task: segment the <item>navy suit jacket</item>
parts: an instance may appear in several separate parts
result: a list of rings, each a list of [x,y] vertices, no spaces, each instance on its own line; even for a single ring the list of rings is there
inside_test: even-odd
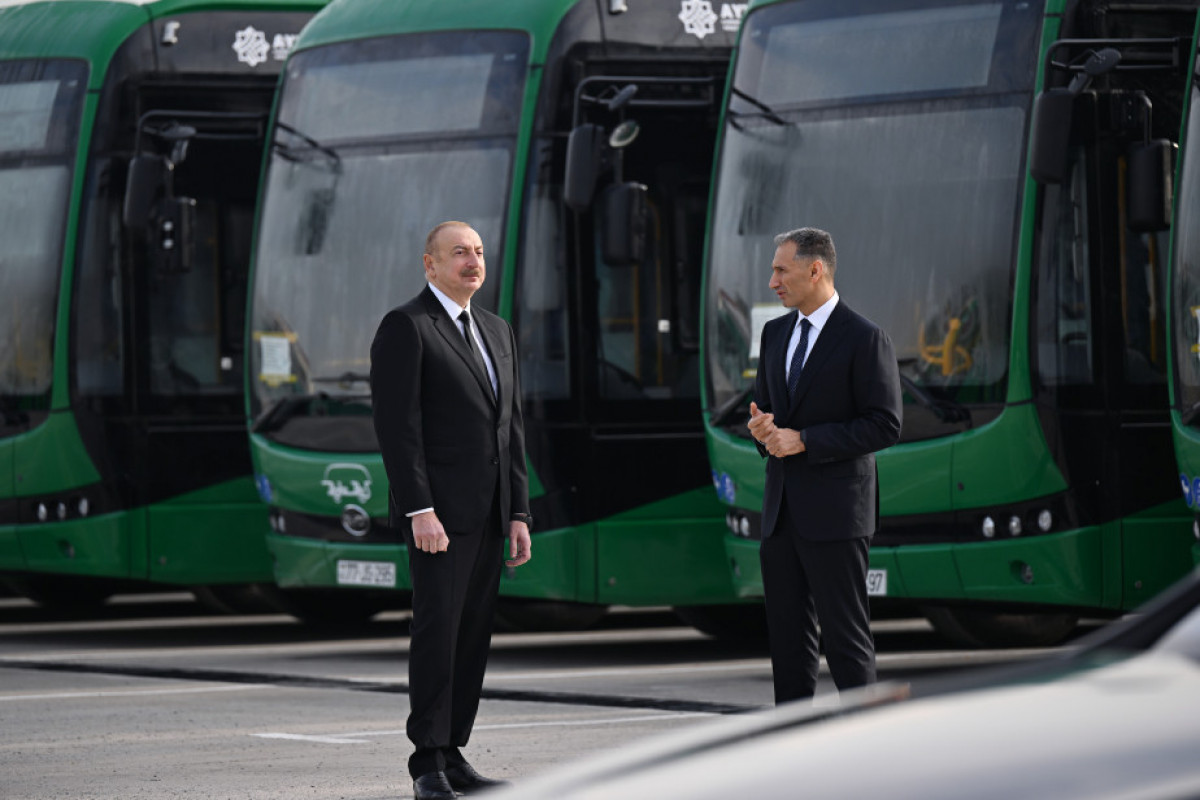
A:
[[[878,482],[874,452],[895,444],[899,439],[902,411],[898,366],[889,337],[881,329],[839,300],[806,360],[794,395],[788,396],[785,362],[789,340],[799,314],[795,311],[768,322],[763,328],[754,399],[761,411],[774,413],[776,426],[802,431],[807,449],[803,453],[782,458],[771,457],[760,443],[758,451],[768,458],[763,505],[762,534],[765,539],[776,531],[785,494],[791,518],[800,522],[799,536],[821,542],[874,535],[879,521]]]
[[[390,486],[389,508],[392,525],[403,531],[412,529],[407,513],[433,507],[448,534],[477,532],[485,526],[494,500],[498,496],[502,535],[507,535],[512,513],[529,513],[521,397],[514,335],[508,323],[484,309],[472,307],[472,320],[483,339],[496,371],[499,397],[493,395],[489,379],[474,361],[456,321],[451,318],[428,286],[417,297],[389,312],[380,324],[371,348],[371,382],[374,424]]]

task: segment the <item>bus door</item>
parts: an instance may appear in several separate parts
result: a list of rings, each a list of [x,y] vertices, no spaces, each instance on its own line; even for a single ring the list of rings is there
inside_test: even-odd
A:
[[[655,601],[656,592],[679,595],[668,583],[672,574],[687,579],[686,570],[664,570],[660,558],[644,558],[645,576],[630,575],[631,557],[641,547],[662,547],[661,559],[686,551],[673,537],[694,535],[696,518],[721,519],[714,499],[711,511],[691,498],[676,509],[643,510],[614,521],[614,516],[657,500],[670,507],[676,495],[710,486],[699,404],[699,304],[705,219],[721,81],[718,77],[650,77],[634,75],[591,75],[576,87],[576,121],[567,155],[566,202],[580,213],[576,247],[580,285],[576,318],[580,323],[582,394],[589,435],[589,478],[582,502],[586,518],[598,520],[596,555],[598,600]],[[579,172],[590,172],[587,190],[579,190]],[[647,520],[657,515],[653,538],[645,535]]]
[[[1102,525],[1102,553],[1090,554],[1117,569],[1107,572],[1097,605],[1130,608],[1151,597],[1179,572],[1169,562],[1187,555],[1172,553],[1174,516],[1185,516],[1176,485],[1168,405],[1166,331],[1166,266],[1169,243],[1169,179],[1179,123],[1178,41],[1147,50],[1143,43],[1135,56],[1139,70],[1131,80],[1116,69],[1072,102],[1071,136],[1060,181],[1047,183],[1043,195],[1043,222],[1035,285],[1036,362],[1042,418],[1052,446],[1071,483],[1077,525]],[[1093,53],[1110,44],[1121,54],[1121,41],[1097,41]]]
[[[137,142],[127,178],[123,217],[130,234],[130,342],[137,423],[135,450],[142,474],[134,486],[141,504],[150,505],[148,552],[150,578],[167,580],[197,563],[228,563],[231,581],[261,576],[266,557],[264,537],[247,534],[243,553],[205,553],[205,541],[214,526],[231,525],[258,502],[249,477],[252,471],[242,409],[243,337],[252,227],[270,91],[264,84],[262,90],[224,98],[224,106],[244,109],[232,112],[203,110],[214,98],[157,98],[153,89],[144,88],[142,98],[150,108],[141,110]],[[226,489],[220,502],[186,495],[238,479],[243,485]]]

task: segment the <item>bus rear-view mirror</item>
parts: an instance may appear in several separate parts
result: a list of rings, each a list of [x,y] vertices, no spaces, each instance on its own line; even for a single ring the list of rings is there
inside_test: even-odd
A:
[[[572,130],[568,140],[563,196],[564,203],[573,210],[579,212],[587,210],[591,205],[601,165],[605,138],[603,127],[595,124],[584,123]]]
[[[1053,88],[1039,94],[1034,105],[1029,161],[1030,172],[1034,179],[1043,184],[1058,184],[1064,180],[1067,172],[1069,139],[1072,123],[1073,107],[1076,94],[1067,88]]]
[[[127,174],[126,188],[122,212],[122,224],[128,228],[136,228],[147,224],[156,202],[165,186],[169,164],[159,155],[138,155],[130,161]]]

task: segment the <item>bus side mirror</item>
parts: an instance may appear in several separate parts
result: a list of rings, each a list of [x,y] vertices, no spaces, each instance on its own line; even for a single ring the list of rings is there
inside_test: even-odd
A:
[[[601,226],[600,235],[601,254],[605,263],[613,266],[637,264],[645,258],[649,217],[648,187],[635,181],[610,185],[601,195],[600,222]]]
[[[571,209],[578,212],[586,211],[591,204],[601,165],[605,138],[603,128],[597,124],[586,123],[578,126],[571,131],[568,141],[563,194],[563,201]]]
[[[1173,203],[1173,168],[1176,145],[1169,140],[1160,139],[1132,145],[1128,153],[1127,189],[1128,227],[1135,232],[1151,232],[1168,230],[1171,226]]]
[[[186,197],[173,197],[164,200],[160,206],[157,218],[157,246],[159,254],[159,265],[164,272],[181,273],[190,271],[193,265],[196,247],[195,239],[196,199]]]
[[[129,163],[124,201],[122,211],[122,224],[128,228],[136,228],[147,224],[156,200],[165,187],[169,165],[160,155],[140,155],[133,158]]]
[[[1065,181],[1067,170],[1069,137],[1072,125],[1073,109],[1076,93],[1067,88],[1052,88],[1039,94],[1035,102],[1032,124],[1032,134],[1029,157],[1029,171],[1036,181],[1046,184],[1057,184]]]

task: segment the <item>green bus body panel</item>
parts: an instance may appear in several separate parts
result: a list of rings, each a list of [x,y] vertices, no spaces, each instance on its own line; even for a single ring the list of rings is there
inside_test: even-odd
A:
[[[144,576],[145,557],[138,559],[134,554],[145,550],[136,546],[144,539],[146,509],[44,525],[23,525],[16,536],[24,558],[21,568],[34,572],[119,578],[138,578]],[[140,562],[144,567],[137,571],[135,562]]]
[[[388,516],[387,493],[388,484],[380,453],[325,453],[281,446],[259,435],[250,434],[251,449],[255,472],[270,477],[273,504],[290,511],[335,517],[340,516],[345,503],[331,494],[332,487],[322,481],[337,481],[337,469],[340,464],[351,464],[363,468],[369,475],[369,485],[362,487],[369,493],[369,497],[356,496],[352,501],[360,506],[374,519],[386,520]]]
[[[237,583],[269,580],[272,573],[270,557],[266,547],[265,537],[269,530],[267,510],[257,495],[252,477],[246,476],[183,495],[147,507],[148,539],[145,551],[150,555],[146,577],[154,581],[170,583]]]
[[[978,508],[1030,499],[1062,491],[1068,488],[1048,449],[1031,403],[1008,407],[990,424],[954,437],[897,445],[877,454],[882,513],[885,517]],[[710,459],[716,473],[733,477],[737,507],[756,511],[761,508],[765,474],[765,461],[748,441],[709,427],[708,436]]]
[[[72,0],[50,1],[0,8],[0,58],[70,58],[87,60],[91,66],[89,89],[96,90],[102,86],[112,56],[132,32],[150,20],[146,8],[119,2],[76,2]]]
[[[275,566],[275,583],[284,589],[337,587],[346,590],[352,590],[359,587],[339,585],[337,581],[337,561],[342,560],[389,562],[396,564],[397,590],[410,590],[407,548],[401,545],[383,545],[335,543],[267,533],[266,545]]]
[[[66,522],[24,525],[0,534],[0,569],[146,580],[180,585],[254,582],[270,579],[271,565],[264,538],[269,529],[266,510],[256,495],[252,479],[247,476],[142,508]]]
[[[21,435],[0,441],[0,452],[11,451],[15,497],[25,497],[64,491],[95,483],[100,480],[101,476],[87,455],[73,416],[69,413],[56,412],[49,415],[43,424]]]
[[[1162,536],[1163,526],[1126,525],[1125,536],[1136,540],[1138,557],[1125,570],[1130,576],[1124,597],[1114,600],[1106,597],[1104,587],[1097,577],[1108,572],[1121,570],[1122,565],[1105,557],[1106,540],[1114,524],[1092,527],[1044,536],[989,543],[921,545],[871,548],[870,567],[887,571],[887,597],[910,600],[994,602],[1120,610],[1135,608],[1177,579],[1179,547],[1145,548],[1144,535]],[[757,541],[726,536],[724,544],[734,572],[735,592],[745,598],[762,597],[762,584]],[[1156,552],[1150,563],[1138,564],[1139,559]]]

